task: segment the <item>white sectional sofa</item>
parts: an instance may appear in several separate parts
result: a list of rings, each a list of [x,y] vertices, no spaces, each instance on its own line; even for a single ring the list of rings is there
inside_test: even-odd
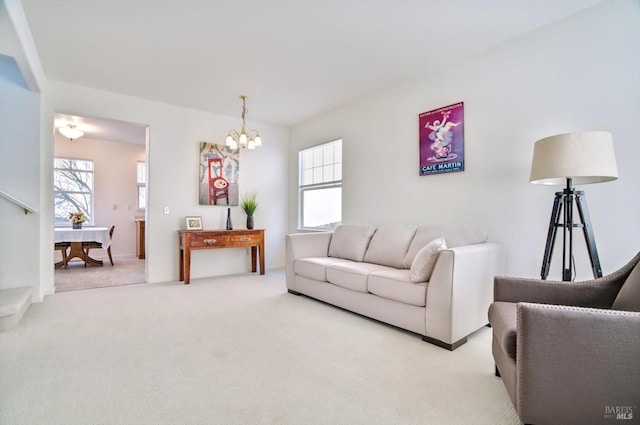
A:
[[[493,277],[504,273],[504,256],[499,245],[487,242],[487,232],[471,227],[461,226],[372,225],[368,224],[341,224],[333,232],[299,233],[286,235],[286,284],[289,292],[298,295],[302,294],[421,335],[425,341],[453,350],[467,341],[467,336],[488,323],[487,312],[493,298]]]

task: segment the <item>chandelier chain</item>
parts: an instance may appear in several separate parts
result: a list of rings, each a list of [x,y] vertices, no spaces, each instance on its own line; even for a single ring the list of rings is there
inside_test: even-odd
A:
[[[236,151],[240,147],[252,150],[263,145],[260,135],[257,130],[251,130],[247,132],[246,127],[246,115],[248,111],[246,107],[246,95],[239,96],[242,100],[242,127],[239,133],[233,129],[229,130],[226,140],[226,146]]]
[[[242,119],[242,130],[245,130],[245,117],[247,112],[248,112],[246,108],[246,96],[242,95],[244,96],[240,96],[242,100],[243,104]]]

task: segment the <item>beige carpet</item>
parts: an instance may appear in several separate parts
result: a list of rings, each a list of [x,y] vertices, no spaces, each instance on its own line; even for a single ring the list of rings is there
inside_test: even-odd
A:
[[[114,258],[114,264],[112,267],[107,257],[95,257],[104,261],[104,266],[100,267],[84,267],[84,262],[77,259],[69,263],[67,269],[63,268],[56,269],[54,273],[54,281],[57,292],[70,291],[133,284],[146,282],[145,265],[145,260],[132,256],[126,257],[118,257]]]
[[[491,329],[484,328],[470,337],[468,342],[453,353],[423,342],[420,337],[304,297],[286,293],[283,271],[270,271],[264,276],[253,274],[192,280],[191,286],[175,283],[134,285],[58,293],[47,297],[44,302],[32,305],[19,326],[0,335],[0,424],[304,424],[400,424],[481,424],[494,425],[519,423],[501,380],[495,377],[490,351]]]

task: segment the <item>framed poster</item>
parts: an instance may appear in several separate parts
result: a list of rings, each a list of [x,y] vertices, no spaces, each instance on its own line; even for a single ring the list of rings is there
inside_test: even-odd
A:
[[[420,172],[421,176],[433,174],[464,171],[464,113],[463,102],[454,104],[419,114],[419,128]]]
[[[220,145],[204,142],[200,142],[199,159],[199,205],[206,205],[231,206],[237,206],[239,201],[238,181],[239,169],[239,150],[234,150],[224,145]]]

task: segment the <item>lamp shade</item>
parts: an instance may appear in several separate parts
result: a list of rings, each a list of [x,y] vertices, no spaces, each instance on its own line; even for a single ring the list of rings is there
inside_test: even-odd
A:
[[[535,144],[530,177],[530,183],[548,185],[565,185],[567,177],[572,179],[573,184],[584,184],[605,182],[617,179],[618,175],[611,133],[600,131],[589,131],[561,134],[552,136],[538,140]]]

